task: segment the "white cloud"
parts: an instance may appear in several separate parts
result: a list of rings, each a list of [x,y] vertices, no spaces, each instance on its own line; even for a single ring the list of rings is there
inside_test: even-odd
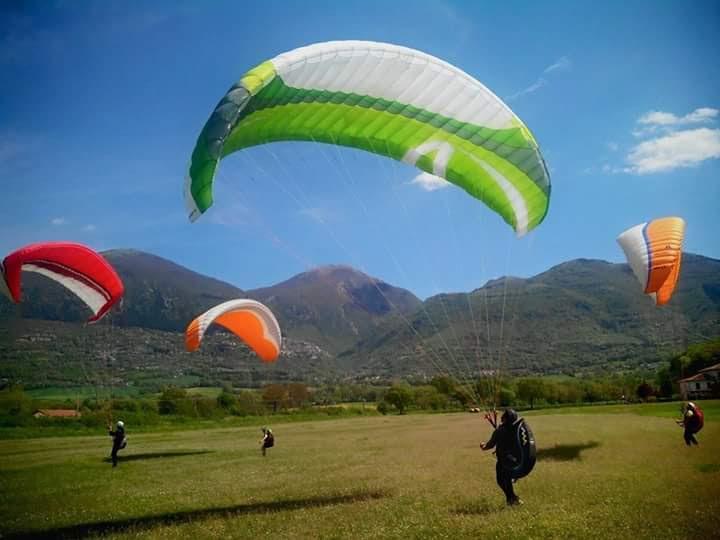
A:
[[[57,218],[53,218],[50,222],[53,226],[61,226],[67,224],[67,222],[66,218],[62,217],[55,217]]]
[[[584,168],[581,172],[585,175],[597,175],[604,174],[602,175],[616,174],[626,172],[630,172],[624,168],[620,168],[612,165],[609,163],[605,162],[600,164]]]
[[[433,191],[448,187],[452,185],[444,179],[426,172],[422,172],[410,181],[409,184],[418,185],[422,189],[426,191]]]
[[[657,126],[653,126],[646,128],[634,129],[631,133],[633,137],[638,138],[643,138],[652,135],[657,132]]]
[[[97,229],[95,225],[93,224],[88,224],[84,226],[82,230],[88,232],[92,232],[96,230]]]
[[[619,149],[619,147],[618,143],[611,141],[605,144],[610,151],[615,152]]]
[[[541,75],[548,75],[554,72],[565,71],[570,69],[572,65],[571,61],[567,56],[563,56],[545,68],[540,76],[529,86],[515,93],[505,97],[505,101],[512,101],[520,97],[533,93],[549,84],[548,80]]]
[[[516,93],[506,97],[506,101],[511,101],[516,99],[521,96],[533,93],[541,88],[547,86],[547,81],[543,78],[539,78],[532,84],[526,88]]]
[[[449,2],[437,1],[432,4],[437,11],[437,18],[439,22],[444,18],[449,27],[453,29],[453,40],[455,43],[455,47],[459,48],[465,45],[472,34],[473,30],[473,26],[470,19],[460,10]],[[433,16],[436,16],[434,11]]]
[[[556,62],[546,67],[543,73],[550,73],[554,71],[561,70],[567,70],[571,68],[572,64],[570,60],[567,56],[562,56],[564,57],[559,58]]]
[[[642,142],[631,149],[627,158],[629,165],[624,171],[640,175],[696,166],[709,159],[720,159],[720,129],[698,128],[673,132],[669,134]]]
[[[330,221],[336,220],[336,213],[332,210],[327,208],[321,207],[308,207],[300,210],[299,213],[300,215],[308,218],[320,224],[326,224]]]
[[[702,107],[684,115],[678,115],[671,112],[654,110],[644,113],[637,119],[635,128],[631,132],[634,137],[642,140],[630,148],[625,158],[625,164],[619,166],[608,164],[602,167],[603,172],[612,174],[623,173],[645,175],[698,166],[705,161],[713,159],[720,159],[720,129],[712,127],[695,127],[699,124],[714,123],[720,116],[720,110],[716,108]],[[619,147],[610,141],[607,145],[610,150],[615,151]]]
[[[239,202],[236,202],[228,207],[215,208],[208,216],[208,221],[213,224],[231,227],[246,226],[250,224],[252,220],[249,209],[243,204]]]
[[[661,111],[651,111],[644,114],[638,119],[638,124],[653,126],[675,126],[713,122],[720,112],[720,110],[707,107],[701,107],[683,116],[678,116],[672,113]]]
[[[300,215],[307,217],[314,221],[318,223],[324,223],[324,216],[323,218],[324,213],[321,208],[317,207],[313,207],[311,208],[304,208],[299,211]]]

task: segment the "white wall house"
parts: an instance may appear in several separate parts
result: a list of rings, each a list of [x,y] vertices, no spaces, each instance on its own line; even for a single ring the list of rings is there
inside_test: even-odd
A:
[[[703,398],[704,397],[710,397],[712,392],[713,384],[720,383],[720,364],[715,364],[699,371],[696,375],[683,379],[679,380],[680,392],[683,400]]]

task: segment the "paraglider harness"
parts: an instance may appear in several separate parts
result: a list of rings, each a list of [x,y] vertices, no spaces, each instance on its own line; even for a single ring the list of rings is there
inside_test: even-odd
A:
[[[265,434],[263,440],[263,447],[266,448],[270,448],[274,446],[274,436],[272,432],[268,428],[265,432]]]
[[[510,425],[502,424],[498,427],[497,415],[497,411],[493,411],[485,414],[485,419],[496,429],[510,429],[512,434],[511,438],[513,443],[511,449],[502,456],[498,456],[502,468],[508,472],[514,481],[526,476],[533,470],[536,460],[536,448],[535,439],[531,429],[523,417],[517,417]]]
[[[118,452],[123,449],[127,446],[127,438],[125,434],[124,426],[117,426],[115,430],[110,430],[109,434],[113,439],[113,444],[110,456],[114,467],[116,467],[118,463]]]
[[[121,429],[117,427],[115,431],[111,430],[110,429],[109,433],[113,438],[113,447],[117,447],[118,450],[124,449],[127,447],[128,439],[125,433],[124,428]]]
[[[704,426],[704,414],[701,408],[697,405],[693,403],[689,403],[687,408],[693,411],[693,415],[688,418],[686,415],[687,409],[684,411],[682,424],[688,432],[694,434],[699,432]]]

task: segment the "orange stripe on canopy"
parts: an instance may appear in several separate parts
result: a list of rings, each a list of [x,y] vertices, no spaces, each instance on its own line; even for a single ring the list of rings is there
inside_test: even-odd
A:
[[[656,304],[663,305],[669,301],[676,286],[680,271],[682,252],[682,246],[685,224],[681,218],[669,217],[654,220],[647,224],[646,235],[650,257],[650,265],[646,293],[656,293]]]
[[[681,264],[682,253],[680,251],[676,264],[674,265],[670,274],[662,286],[658,289],[656,299],[657,305],[664,305],[668,303],[676,287],[677,281],[678,281]]]
[[[185,338],[186,349],[191,352],[197,350],[200,346],[206,331],[212,324],[217,323],[237,336],[256,352],[261,359],[266,362],[273,362],[279,357],[282,340],[281,330],[275,317],[267,307],[257,301],[249,299],[234,299],[222,303],[208,310],[194,319],[187,327]]]
[[[186,330],[185,339],[186,350],[190,352],[196,351],[199,347],[201,338],[200,329],[200,318],[198,317],[192,321]]]
[[[268,362],[272,362],[277,359],[279,352],[275,344],[264,337],[264,330],[262,321],[255,313],[248,311],[232,311],[223,314],[217,318],[214,322],[221,325],[238,336],[254,350],[263,361]]]

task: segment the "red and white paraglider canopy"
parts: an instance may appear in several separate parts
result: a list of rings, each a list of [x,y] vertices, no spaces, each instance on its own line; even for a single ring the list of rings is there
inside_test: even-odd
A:
[[[4,259],[1,268],[4,278],[5,293],[18,304],[22,297],[21,276],[23,271],[39,273],[61,284],[81,299],[92,310],[93,315],[88,322],[97,322],[121,299],[124,292],[124,286],[119,276],[109,263],[99,254],[88,247],[81,244],[65,242],[46,242],[28,245],[13,252]]]

